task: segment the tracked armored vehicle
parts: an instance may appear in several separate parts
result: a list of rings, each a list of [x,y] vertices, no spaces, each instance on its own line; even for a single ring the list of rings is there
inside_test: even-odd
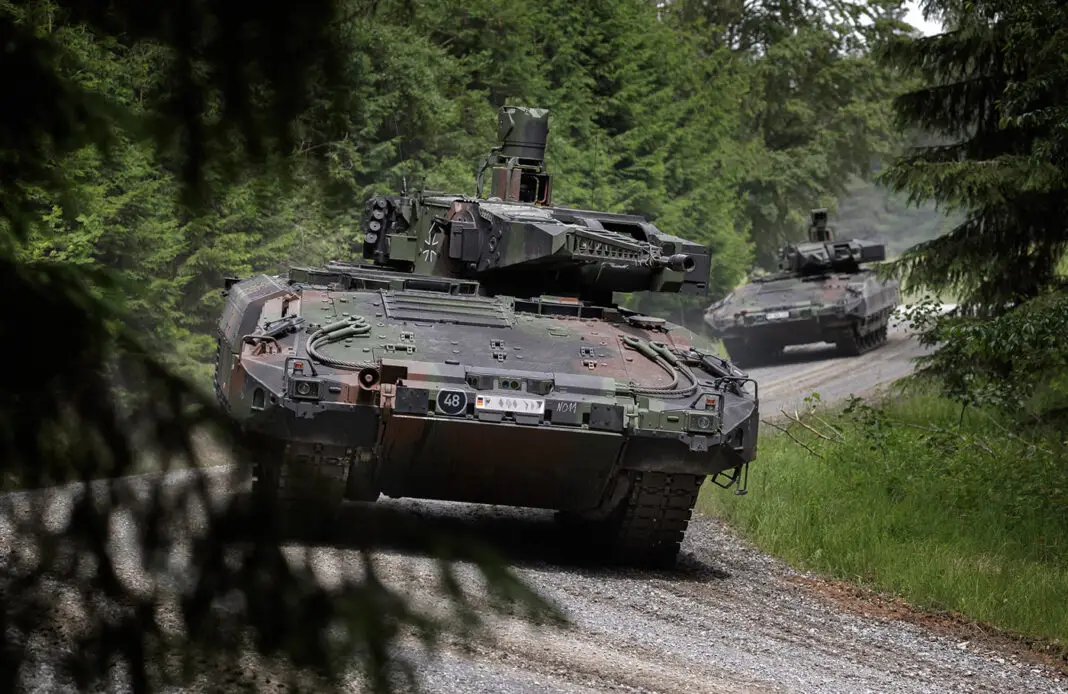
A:
[[[866,264],[885,260],[885,245],[854,239],[836,240],[832,229],[827,227],[827,210],[813,210],[808,242],[783,247],[780,252],[779,271],[756,278],[713,305],[706,312],[705,321],[713,335],[722,340],[731,360],[746,368],[777,362],[787,346],[824,342],[834,343],[844,356],[855,356],[886,344],[890,318],[900,302],[899,284],[896,280],[878,278],[874,269]]]
[[[368,200],[359,262],[334,262],[322,267],[293,267],[285,277],[261,275],[230,282],[220,323],[216,391],[223,406],[259,441],[253,496],[328,525],[345,500],[372,502],[381,495],[550,509],[571,527],[589,533],[591,551],[603,548],[626,563],[673,563],[701,486],[708,476],[721,486],[744,494],[748,465],[755,457],[758,426],[756,384],[727,360],[701,349],[694,333],[661,319],[637,314],[613,303],[613,292],[653,291],[704,294],[710,266],[706,248],[664,233],[641,217],[552,206],[551,176],[542,164],[549,124],[546,110],[506,106],[499,114],[499,143],[478,172],[476,197],[425,191]],[[482,186],[488,173],[492,191],[482,198]]]

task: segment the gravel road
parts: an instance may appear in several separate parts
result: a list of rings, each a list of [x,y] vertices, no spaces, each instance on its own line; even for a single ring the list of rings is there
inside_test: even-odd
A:
[[[749,374],[758,382],[762,417],[773,416],[781,408],[790,411],[802,404],[803,400],[817,391],[824,402],[839,400],[851,395],[864,396],[881,385],[889,383],[908,375],[913,369],[914,359],[927,351],[912,338],[905,323],[896,319],[891,322],[887,344],[877,350],[855,358],[838,357],[834,346],[828,344],[793,347],[787,349],[781,365],[752,369]]]
[[[699,693],[785,692],[809,694],[867,692],[910,694],[942,692],[1068,692],[1068,684],[1057,672],[1021,662],[1006,654],[942,636],[913,625],[844,608],[811,587],[793,570],[749,545],[715,519],[696,516],[686,536],[679,566],[671,572],[652,572],[591,566],[577,560],[549,513],[407,500],[383,500],[374,508],[391,526],[388,517],[466,532],[501,547],[522,578],[559,606],[573,622],[569,629],[538,629],[502,618],[493,623],[494,638],[470,651],[448,644],[433,659],[414,654],[425,690],[441,694],[519,694],[616,692]],[[818,347],[799,351],[783,365],[756,370],[764,416],[797,406],[806,395],[817,390],[825,401],[865,392],[907,373],[920,349],[898,326],[886,347],[855,359],[832,358]],[[435,562],[400,545],[377,556],[382,577],[425,599],[438,576]],[[0,496],[0,559],[20,542],[3,523],[4,512],[49,494],[58,510],[69,504],[70,489],[55,489],[35,494],[23,493]],[[358,562],[358,554],[341,544],[309,550],[323,581]],[[37,691],[56,691],[46,673],[35,678]],[[220,469],[214,476],[220,494],[233,493]],[[477,590],[477,576],[464,572],[463,581]],[[151,477],[130,483],[146,489]],[[186,476],[176,473],[173,485],[180,485]],[[294,558],[308,549],[293,547]],[[351,691],[362,691],[354,679]]]

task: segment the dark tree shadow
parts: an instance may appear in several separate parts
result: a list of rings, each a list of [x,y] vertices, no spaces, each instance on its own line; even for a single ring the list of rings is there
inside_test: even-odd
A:
[[[803,345],[798,345],[787,347],[777,363],[784,365],[800,364],[842,358],[843,356],[834,344],[822,342]]]
[[[684,582],[701,582],[727,579],[731,574],[684,551],[673,568],[653,569],[627,565],[611,558],[597,546],[556,521],[552,512],[545,510],[410,499],[392,499],[383,496],[373,504],[349,502],[345,504],[336,525],[314,534],[289,530],[282,541],[345,549],[373,549],[428,559],[435,555],[428,548],[437,548],[438,553],[455,542],[497,556],[511,567],[576,573],[605,577],[642,577]],[[254,504],[249,493],[245,489],[236,502],[247,514]]]
[[[844,358],[833,343],[812,343],[801,345],[793,345],[786,347],[782,353],[773,357],[768,357],[752,362],[743,359],[737,362],[740,368],[747,371],[784,366],[795,365]]]

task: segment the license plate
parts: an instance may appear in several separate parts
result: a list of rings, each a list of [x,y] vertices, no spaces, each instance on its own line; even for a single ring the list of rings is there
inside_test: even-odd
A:
[[[541,399],[512,396],[490,395],[480,395],[476,397],[475,406],[476,410],[513,413],[518,414],[535,414],[539,415],[544,413],[545,401]]]
[[[767,320],[778,320],[782,319],[789,318],[789,311],[778,311],[774,312],[768,312],[766,315]]]

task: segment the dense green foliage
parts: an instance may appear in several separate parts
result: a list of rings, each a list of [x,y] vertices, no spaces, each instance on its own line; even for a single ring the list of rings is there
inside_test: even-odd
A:
[[[897,395],[883,408],[857,400],[843,411],[816,407],[801,420],[813,430],[789,422],[789,435],[775,433],[760,440],[760,457],[750,473],[750,494],[742,498],[706,490],[699,503],[704,510],[727,518],[762,548],[782,556],[796,566],[820,571],[881,591],[894,592],[918,607],[957,611],[973,619],[1033,636],[1068,641],[1068,613],[1049,606],[1065,604],[1068,594],[1068,470],[1063,461],[1068,443],[1058,426],[1019,431],[997,409],[977,407],[963,412],[956,402],[922,391]]]
[[[204,425],[230,445],[237,462],[247,463],[252,454],[204,394],[169,368],[197,349],[188,338],[212,321],[200,304],[225,272],[321,244],[326,223],[302,230],[303,221],[340,208],[326,204],[348,164],[326,146],[338,113],[356,113],[351,81],[338,72],[337,29],[347,20],[330,1],[266,7],[178,2],[159,8],[136,3],[0,2],[1,86],[11,105],[0,118],[0,282],[14,303],[0,324],[7,340],[26,344],[0,398],[0,456],[4,482],[28,486],[129,475],[147,448],[164,470],[199,460],[192,433]],[[117,673],[134,692],[153,691],[206,674],[239,672],[251,649],[264,663],[296,665],[295,678],[311,671],[326,678],[310,686],[325,692],[355,668],[376,691],[387,690],[403,674],[391,645],[401,633],[414,633],[430,646],[443,630],[461,627],[460,638],[474,634],[488,604],[474,608],[444,559],[439,566],[445,616],[413,608],[396,587],[382,584],[370,555],[332,587],[283,551],[272,514],[235,504],[211,507],[204,478],[192,474],[189,484],[148,484],[138,499],[126,487],[73,496],[68,518],[29,504],[16,515],[6,499],[0,520],[11,546],[0,569],[1,685],[16,692],[38,665],[55,666],[50,682],[61,690],[93,689]],[[473,542],[460,545],[424,527],[411,533],[418,548],[471,561],[483,571],[491,610],[525,606],[533,618],[554,612]],[[126,557],[113,553],[108,534],[117,526],[130,528]],[[219,612],[216,600],[237,590],[244,596],[242,608]],[[42,637],[69,636],[68,648],[41,647]],[[192,574],[172,577],[176,557],[187,560]],[[187,588],[174,596],[173,577]],[[130,577],[139,568],[155,576]]]
[[[953,291],[971,318],[955,316],[923,321],[924,340],[940,347],[925,363],[926,372],[941,376],[949,394],[965,402],[998,402],[1014,413],[1023,405],[1033,414],[1032,394],[1060,387],[1062,395],[1039,396],[1042,403],[1059,410],[1065,396],[1060,379],[1050,377],[1067,358],[1062,338],[1064,275],[1059,269],[1068,251],[1068,228],[1063,203],[1068,197],[1068,144],[1063,127],[1068,109],[1068,74],[1063,65],[1068,43],[1068,7],[1052,1],[985,0],[964,5],[946,0],[931,0],[924,5],[947,16],[951,30],[935,37],[896,40],[885,45],[885,60],[922,80],[921,87],[900,95],[895,104],[900,124],[929,132],[931,142],[914,148],[881,175],[890,187],[917,202],[934,202],[960,218],[949,232],[912,247],[893,264],[912,290]]]
[[[1068,44],[1064,29],[1068,22],[1068,10],[1059,2],[1027,3],[995,0],[971,4],[969,11],[958,14],[959,29],[938,36],[897,42],[887,50],[888,59],[923,76],[925,87],[900,96],[896,104],[901,121],[947,137],[948,143],[918,148],[889,168],[884,177],[896,190],[907,191],[914,200],[931,199],[948,208],[966,212],[964,220],[952,232],[921,245],[901,259],[901,264],[911,282],[932,286],[952,285],[967,303],[999,304],[1035,297],[1053,282],[1057,264],[1068,249],[1068,234],[1062,209],[1068,186],[1063,128],[1065,110],[1063,54]]]
[[[920,342],[938,347],[922,361],[924,374],[936,374],[945,394],[965,405],[996,406],[1024,425],[1043,420],[1068,420],[1068,348],[1064,344],[1068,329],[1068,295],[1062,292],[1052,292],[1024,303],[1012,310],[991,318],[964,314],[944,318],[935,310],[937,303],[929,299],[922,300],[909,307],[905,312],[920,332]]]
[[[757,262],[766,268],[774,268],[778,249],[784,242],[801,238],[807,228],[810,208],[834,205],[854,176],[870,180],[873,163],[895,152],[901,140],[891,121],[890,99],[905,87],[899,76],[879,65],[870,51],[905,31],[903,2],[890,1],[826,3],[803,0],[739,3],[710,0],[680,0],[668,4],[690,25],[713,27],[710,41],[727,42],[736,49],[737,65],[751,86],[742,96],[742,116],[737,133],[744,174],[737,185],[745,208],[741,221],[750,230]]]
[[[713,299],[741,281],[754,256],[766,262],[781,241],[803,232],[807,209],[835,198],[854,175],[867,176],[872,158],[893,148],[894,136],[887,128],[893,81],[869,56],[867,47],[900,31],[898,3],[852,3],[853,15],[825,17],[801,4],[768,27],[769,9],[758,3],[723,27],[703,7],[657,9],[643,0],[610,3],[405,2],[345,3],[325,30],[304,19],[299,28],[326,53],[305,58],[308,76],[282,114],[294,124],[278,129],[272,115],[241,116],[257,131],[282,133],[245,144],[223,108],[270,107],[255,79],[274,79],[282,68],[273,65],[232,68],[179,104],[169,90],[181,81],[185,63],[165,43],[173,29],[155,29],[141,19],[87,24],[84,16],[41,1],[15,13],[46,43],[62,51],[55,74],[109,107],[99,126],[125,125],[139,125],[110,131],[107,157],[86,141],[58,157],[52,170],[65,171],[64,186],[48,187],[26,180],[30,218],[40,219],[18,256],[120,270],[133,326],[158,339],[169,362],[201,377],[206,376],[222,277],[322,261],[348,252],[356,217],[367,195],[421,185],[474,193],[474,169],[494,140],[495,108],[505,103],[538,104],[552,109],[549,163],[556,175],[556,199],[563,204],[647,215],[666,230],[710,245],[715,253],[711,279]],[[192,108],[201,104],[179,132],[212,140],[185,151],[173,137],[162,147],[144,134],[173,123],[167,107]],[[193,215],[181,184],[187,174],[197,176],[205,206]],[[245,96],[232,104],[219,91],[240,73]],[[256,32],[245,49],[254,51],[281,29],[272,25]],[[243,167],[241,155],[260,154],[271,170]],[[208,57],[234,49],[216,42],[193,48]],[[859,31],[861,15],[879,19]],[[328,19],[326,6],[311,13]]]

